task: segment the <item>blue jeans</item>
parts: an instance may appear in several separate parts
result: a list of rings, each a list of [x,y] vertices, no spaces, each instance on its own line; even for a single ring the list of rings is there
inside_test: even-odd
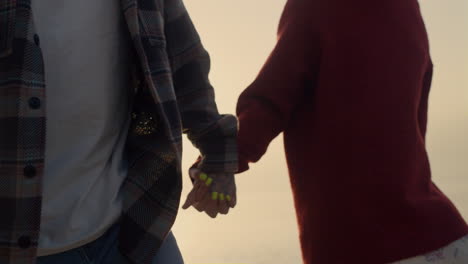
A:
[[[120,226],[115,223],[103,236],[92,242],[81,247],[57,254],[37,258],[37,264],[131,264],[119,251],[117,246],[118,235]],[[184,264],[183,259],[174,236],[171,232],[162,245],[154,259],[152,264]]]

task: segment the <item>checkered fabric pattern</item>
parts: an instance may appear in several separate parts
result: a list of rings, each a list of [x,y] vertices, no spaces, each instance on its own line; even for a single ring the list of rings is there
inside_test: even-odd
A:
[[[237,152],[236,147],[237,119],[231,115],[219,115],[214,98],[214,91],[208,80],[210,57],[201,44],[199,37],[181,0],[121,0],[122,10],[128,25],[128,31],[133,41],[134,66],[132,72],[134,76],[132,122],[126,145],[130,168],[122,190],[124,194],[124,209],[119,244],[123,253],[135,264],[149,264],[174,222],[178,211],[182,186],[181,158],[182,154],[182,133],[186,133],[193,143],[201,152],[200,168],[207,172],[237,172]],[[0,237],[0,264],[35,264],[40,223],[42,183],[44,168],[47,91],[39,36],[35,32],[31,11],[31,0],[1,0],[0,5]]]

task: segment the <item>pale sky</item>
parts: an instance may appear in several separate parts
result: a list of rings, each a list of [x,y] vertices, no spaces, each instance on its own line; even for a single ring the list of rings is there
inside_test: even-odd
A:
[[[218,217],[215,221],[192,209],[180,212],[174,231],[187,264],[297,264],[301,263],[295,215],[282,145],[282,138],[277,138],[270,147],[266,156],[248,172],[237,176],[239,202],[238,207],[227,216]],[[429,35],[435,72],[430,101],[428,148],[431,161],[434,181],[455,203],[467,220],[468,218],[468,0],[421,0],[420,3]],[[210,76],[217,93],[217,101],[221,112],[233,114],[238,95],[255,77],[275,43],[277,25],[285,0],[185,0],[186,5],[207,49],[212,57],[212,71]],[[185,140],[184,172],[198,155],[189,142]],[[183,200],[191,187],[187,175],[184,179]]]

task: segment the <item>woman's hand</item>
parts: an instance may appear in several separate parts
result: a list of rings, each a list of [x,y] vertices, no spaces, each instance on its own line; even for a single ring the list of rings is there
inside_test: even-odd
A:
[[[206,212],[211,217],[215,219],[218,213],[227,214],[230,208],[234,208],[236,205],[236,187],[234,174],[228,173],[213,173],[207,174],[196,168],[192,168],[189,172],[190,176],[193,180],[193,187],[188,195],[185,203],[182,208],[187,209],[191,206],[201,212]]]

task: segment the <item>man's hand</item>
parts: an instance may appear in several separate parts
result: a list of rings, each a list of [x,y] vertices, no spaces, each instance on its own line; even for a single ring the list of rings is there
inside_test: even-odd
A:
[[[192,206],[200,212],[204,211],[211,217],[215,219],[218,213],[227,214],[230,208],[234,208],[236,205],[236,187],[234,174],[219,173],[209,174],[210,175],[204,173],[198,169],[192,168],[189,172],[190,176],[194,181],[193,188],[188,195],[185,203],[182,208],[186,209]]]

